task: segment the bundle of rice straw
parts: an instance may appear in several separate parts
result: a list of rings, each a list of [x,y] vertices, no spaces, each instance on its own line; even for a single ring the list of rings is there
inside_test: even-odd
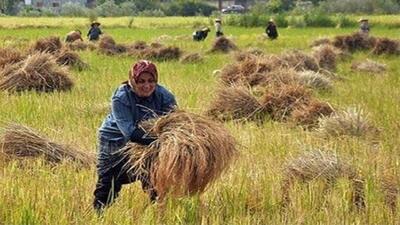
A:
[[[398,41],[389,39],[390,38],[378,38],[376,42],[373,50],[372,53],[377,55],[388,54],[393,54],[395,55],[400,54],[400,45]]]
[[[74,51],[85,50],[90,49],[88,50],[92,50],[96,49],[96,45],[91,42],[87,42],[81,41],[77,40],[79,41],[76,41],[69,43],[66,44],[66,47]]]
[[[166,47],[162,46],[161,47],[158,46],[154,47],[147,48],[138,52],[138,56],[142,58],[164,61],[168,60],[172,60],[179,59],[182,53],[180,49],[177,47],[170,46]]]
[[[40,39],[36,41],[32,48],[34,51],[47,52],[53,53],[59,51],[62,47],[62,43],[59,37],[51,36],[49,37]]]
[[[57,143],[50,140],[46,137],[39,134],[34,129],[18,124],[12,123],[1,129],[0,144],[0,152],[7,160],[25,158],[43,157],[48,163],[53,164],[60,163],[65,160],[75,162],[83,167],[90,167],[95,165],[96,159],[94,154],[78,150],[73,147]]]
[[[306,129],[310,129],[315,127],[318,126],[318,122],[320,117],[325,116],[330,116],[334,111],[333,107],[328,104],[328,103],[316,100],[311,100],[308,104],[301,107],[295,109],[292,114],[293,121],[297,124],[302,126],[306,128]]]
[[[211,49],[211,52],[219,52],[228,53],[231,51],[236,50],[238,49],[236,45],[229,39],[225,37],[221,36],[223,37],[218,37],[214,42]]]
[[[311,47],[316,47],[322,45],[329,45],[331,44],[331,40],[328,38],[322,38],[314,40],[310,46]]]
[[[195,63],[202,62],[203,60],[203,56],[201,54],[197,53],[189,53],[184,55],[180,58],[180,62],[183,63]]]
[[[381,188],[383,193],[384,193],[384,197],[385,203],[393,213],[395,213],[397,209],[397,201],[400,190],[399,189],[399,180],[397,176],[392,173],[387,172],[386,170],[380,177]]]
[[[360,108],[353,108],[351,107],[344,111],[335,112],[331,115],[327,117],[321,117],[319,120],[319,126],[317,130],[319,133],[325,136],[343,136],[343,135],[360,137],[370,135],[375,135],[380,131],[372,125],[369,119],[367,114]]]
[[[242,86],[229,86],[231,87],[219,88],[215,97],[212,101],[206,113],[210,117],[222,120],[228,120],[232,119],[237,120],[253,120],[262,119],[261,110],[261,106],[257,99],[252,95],[248,89]]]
[[[357,71],[371,73],[379,74],[382,73],[386,71],[386,65],[367,59],[367,60],[359,62],[353,62],[351,68],[352,70]]]
[[[100,38],[98,46],[100,52],[107,55],[114,55],[124,53],[128,50],[127,49],[124,45],[120,44],[117,44],[111,36],[107,35],[104,35]]]
[[[31,90],[48,92],[57,90],[62,91],[70,90],[74,84],[70,77],[66,68],[58,65],[54,57],[49,53],[41,52],[37,52],[34,54],[29,56],[24,60],[13,65],[9,65],[0,72],[0,90],[3,90],[11,92],[27,91]]]
[[[67,49],[68,48],[64,48],[56,54],[56,61],[59,65],[66,66],[70,66],[75,67],[79,70],[82,70],[88,67],[88,65],[84,62],[83,62],[78,54]]]
[[[372,48],[375,44],[376,39],[373,37],[363,34],[357,32],[351,35],[343,36],[337,36],[334,38],[333,45],[338,48],[344,50],[346,50],[352,52],[356,50],[367,50]]]
[[[314,47],[313,50],[313,55],[315,59],[316,59],[319,66],[321,68],[331,71],[336,71],[337,61],[338,57],[341,53],[341,51],[331,45],[319,45],[318,47]]]
[[[207,187],[211,183],[217,179],[223,171],[227,169],[232,160],[237,153],[236,144],[234,139],[224,127],[223,125],[198,115],[181,111],[177,111],[160,118],[153,123],[150,133],[159,138],[149,146],[137,148],[137,144],[127,145],[123,151],[127,151],[130,160],[129,164],[131,168],[135,172],[141,168],[148,168],[151,182],[160,199],[158,200],[164,200],[167,194],[178,197],[202,193]],[[144,164],[150,161],[152,166],[150,166]]]
[[[328,188],[334,185],[337,179],[342,178],[348,179],[352,185],[352,203],[357,209],[361,209],[365,208],[364,181],[355,168],[348,162],[342,159],[334,153],[332,152],[317,150],[308,151],[298,157],[287,162],[284,169],[284,177],[281,188],[282,192],[282,202],[284,207],[288,207],[291,201],[289,193],[292,188],[295,181],[298,181],[304,183],[309,183],[317,179],[325,182],[327,188]]]
[[[324,90],[328,90],[332,89],[333,85],[331,80],[320,73],[319,72],[309,71],[305,71],[301,72],[298,72],[296,78],[299,83],[308,87],[316,89]]]
[[[280,60],[281,67],[292,68],[296,69],[298,71],[306,70],[319,71],[319,67],[317,62],[315,58],[302,52],[297,50],[295,50],[288,52],[284,53],[279,56]]]
[[[11,48],[0,48],[0,69],[5,67],[8,64],[13,64],[18,62],[24,59],[24,57],[21,52]]]
[[[279,121],[286,121],[291,115],[293,111],[297,108],[303,107],[309,103],[312,97],[311,92],[303,86],[299,85],[284,85],[268,89],[266,93],[262,98],[260,102],[261,103],[263,112],[268,113],[272,119]]]

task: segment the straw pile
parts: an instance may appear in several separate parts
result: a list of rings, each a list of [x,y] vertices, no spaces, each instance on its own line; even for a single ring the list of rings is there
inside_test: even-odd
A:
[[[307,90],[304,86],[298,85],[282,85],[282,86],[270,88],[262,98],[260,102],[262,106],[264,112],[268,113],[272,119],[279,121],[286,121],[291,115],[294,110],[308,104],[312,98],[311,91]]]
[[[299,83],[308,87],[315,89],[325,90],[329,90],[333,88],[332,82],[331,80],[320,73],[312,71],[304,71],[302,72],[298,72],[296,78]]]
[[[386,38],[378,38],[376,41],[374,48],[372,52],[377,55],[387,54],[391,54],[395,55],[400,54],[400,45],[398,41],[393,40]]]
[[[18,51],[14,49],[8,48],[0,48],[0,70],[8,64],[13,64],[23,60],[24,58],[24,56]]]
[[[331,45],[320,45],[320,46],[313,48],[313,55],[315,59],[316,59],[319,66],[321,68],[331,71],[336,71],[338,55],[340,55],[341,51]]]
[[[322,45],[329,45],[331,44],[331,40],[328,38],[322,38],[314,40],[310,46],[311,47],[316,47]]]
[[[319,67],[317,62],[315,58],[297,50],[296,50],[284,53],[279,56],[281,66],[287,68],[293,68],[298,71],[308,70],[315,71],[319,71]]]
[[[76,51],[85,50],[89,49],[90,50],[94,50],[96,49],[96,45],[91,42],[86,42],[78,40],[79,41],[75,41],[70,43],[65,44],[67,45],[65,46],[71,50]]]
[[[170,46],[166,47],[162,46],[150,46],[150,48],[147,48],[139,52],[138,55],[139,57],[144,58],[162,61],[170,60],[179,59],[182,53],[180,49],[177,47]]]
[[[220,88],[217,92],[216,96],[206,112],[206,116],[207,115],[213,118],[221,120],[228,120],[232,119],[237,120],[256,120],[262,118],[260,114],[261,105],[248,89],[242,86],[232,86],[230,87]]]
[[[308,129],[310,129],[318,126],[318,122],[320,117],[326,116],[330,116],[334,111],[334,109],[328,103],[316,100],[312,100],[311,102],[306,105],[305,105],[294,110],[292,114],[292,118],[295,123],[304,127]]]
[[[380,178],[381,187],[383,194],[384,192],[384,197],[385,203],[393,213],[395,213],[397,209],[397,201],[400,190],[399,189],[399,181],[397,177],[393,174],[386,171],[385,171]]]
[[[153,142],[150,146],[139,148],[134,148],[138,145],[127,145],[123,151],[127,151],[127,155],[131,158],[129,163],[131,170],[136,171],[141,168],[148,168],[152,185],[159,196],[159,200],[164,200],[167,194],[174,196],[185,196],[203,192],[209,184],[216,180],[229,165],[237,152],[234,139],[224,127],[223,125],[209,120],[201,116],[181,111],[177,111],[160,118],[153,123],[151,127],[150,134],[158,137],[157,141]],[[152,166],[144,165],[150,161]]]
[[[375,135],[379,132],[378,129],[373,126],[370,121],[367,114],[363,110],[359,108],[348,108],[347,110],[333,113],[330,117],[323,117],[319,119],[319,126],[317,131],[324,136],[344,136],[342,135],[361,137],[369,135]]]
[[[223,37],[218,37],[214,42],[211,49],[211,52],[217,52],[228,53],[231,51],[236,50],[238,49],[236,45],[231,40],[227,38],[222,36]]]
[[[385,72],[386,70],[386,65],[367,59],[367,60],[360,62],[356,62],[352,63],[351,69],[354,71],[357,71],[371,73],[379,74]]]
[[[358,174],[356,169],[348,162],[338,157],[336,154],[319,150],[314,150],[306,152],[298,157],[291,160],[286,163],[284,171],[284,177],[281,188],[282,192],[282,202],[284,207],[288,207],[291,201],[289,193],[296,181],[304,183],[309,183],[317,179],[324,181],[327,187],[330,187],[334,185],[337,179],[342,178],[348,179],[352,185],[352,204],[358,209],[363,209],[365,206],[364,181],[362,177]]]
[[[62,43],[59,37],[51,36],[49,37],[43,38],[36,41],[34,45],[32,46],[32,50],[42,52],[48,52],[53,53],[59,51],[62,47]]]
[[[333,45],[338,48],[343,50],[347,50],[348,51],[353,52],[356,50],[367,50],[372,48],[375,44],[376,39],[373,37],[359,33],[355,33],[351,35],[339,36],[334,37]]]
[[[84,62],[83,62],[78,54],[67,49],[68,48],[64,48],[56,54],[56,61],[59,65],[66,66],[70,66],[75,67],[79,70],[82,70],[88,67],[88,65]]]
[[[41,135],[36,131],[31,128],[17,124],[10,124],[1,130],[0,143],[0,153],[5,156],[7,160],[25,158],[43,157],[49,164],[54,164],[60,163],[65,160],[75,162],[83,167],[90,167],[94,165],[96,160],[94,154],[90,154],[86,152],[80,151],[70,146],[59,144],[50,140],[46,137]]]
[[[107,35],[102,35],[99,41],[98,48],[101,53],[108,55],[113,55],[125,53],[127,50],[126,46],[119,44],[117,44],[111,36]]]
[[[70,90],[74,83],[70,78],[68,72],[65,68],[58,65],[54,57],[50,53],[38,52],[29,56],[24,60],[15,64],[7,66],[5,69],[0,72],[0,90],[15,92],[32,90],[48,92],[57,90],[62,91]]]
[[[202,62],[203,60],[203,56],[201,54],[197,53],[189,53],[184,55],[180,58],[180,62],[183,63],[195,63]]]

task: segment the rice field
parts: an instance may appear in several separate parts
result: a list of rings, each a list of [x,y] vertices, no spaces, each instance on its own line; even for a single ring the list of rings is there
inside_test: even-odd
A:
[[[336,74],[340,79],[333,79],[332,89],[315,91],[316,97],[329,103],[349,118],[359,120],[366,118],[377,131],[375,136],[326,136],[317,131],[307,130],[289,123],[271,120],[242,122],[224,121],[225,125],[237,140],[240,155],[228,170],[200,196],[168,200],[162,211],[157,204],[152,206],[138,184],[125,185],[118,200],[100,217],[91,209],[96,178],[96,169],[78,169],[76,165],[67,162],[54,166],[46,164],[43,159],[7,162],[0,159],[0,224],[225,224],[400,224],[397,201],[400,160],[400,74],[399,55],[373,55],[368,50],[352,53],[352,58],[338,62]],[[1,127],[10,122],[22,124],[33,128],[55,141],[92,153],[96,153],[97,130],[106,114],[111,95],[116,87],[127,78],[129,66],[139,58],[132,56],[108,56],[92,51],[82,51],[78,54],[90,67],[83,70],[74,69],[70,71],[75,85],[70,91],[47,93],[25,92],[14,94],[0,91],[0,121]],[[179,107],[187,111],[200,114],[205,113],[221,83],[213,72],[234,61],[232,54],[208,53],[214,40],[214,32],[203,42],[192,42],[191,35],[196,24],[209,24],[209,18],[188,18],[135,18],[131,29],[127,25],[129,18],[98,19],[105,25],[103,31],[114,38],[117,43],[132,43],[139,40],[149,42],[158,41],[166,45],[178,46],[184,53],[200,53],[205,57],[201,62],[184,64],[178,60],[158,62],[159,81],[176,95]],[[340,159],[354,167],[354,173],[363,178],[365,207],[361,209],[353,206],[352,182],[345,177],[338,175],[334,182],[325,182],[321,179],[312,179],[305,182],[294,182],[289,190],[282,188],[288,168],[292,168],[302,162],[304,151],[329,150]],[[266,53],[278,54],[294,48],[310,54],[312,41],[320,38],[353,33],[353,29],[315,28],[288,28],[279,30],[279,39],[275,41],[264,40],[262,36],[263,28],[245,28],[224,26],[224,32],[240,49],[255,48],[262,50]],[[85,35],[87,18],[26,18],[0,17],[0,47],[26,48],[39,38],[54,35],[63,37],[69,31],[78,27]],[[387,65],[384,73],[359,72],[352,70],[352,63],[368,59]],[[316,161],[312,166],[330,171],[340,170],[336,157],[328,156],[325,161]],[[398,30],[378,26],[372,27],[371,35],[378,37],[398,38]],[[281,199],[288,190],[290,197],[290,204],[284,205]],[[378,21],[392,21],[392,17],[376,16]],[[314,178],[325,175],[314,170]],[[361,127],[356,127],[356,132],[360,132]]]

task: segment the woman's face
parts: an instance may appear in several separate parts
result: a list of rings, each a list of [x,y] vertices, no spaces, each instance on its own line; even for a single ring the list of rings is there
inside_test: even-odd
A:
[[[156,82],[154,78],[151,73],[146,72],[144,72],[140,74],[137,80],[138,81],[131,79],[131,82],[133,85],[134,90],[136,94],[140,97],[149,97],[155,90],[156,86]]]

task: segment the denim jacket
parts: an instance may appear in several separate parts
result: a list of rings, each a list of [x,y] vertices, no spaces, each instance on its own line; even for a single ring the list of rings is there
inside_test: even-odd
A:
[[[104,120],[99,130],[99,135],[101,140],[126,143],[130,140],[135,142],[135,138],[140,138],[145,134],[143,130],[137,127],[138,123],[145,120],[159,116],[164,115],[174,109],[177,104],[174,95],[166,89],[160,85],[157,85],[152,95],[146,98],[142,98],[136,95],[135,93],[128,84],[122,84],[113,94],[111,102],[112,102],[111,111]]]

